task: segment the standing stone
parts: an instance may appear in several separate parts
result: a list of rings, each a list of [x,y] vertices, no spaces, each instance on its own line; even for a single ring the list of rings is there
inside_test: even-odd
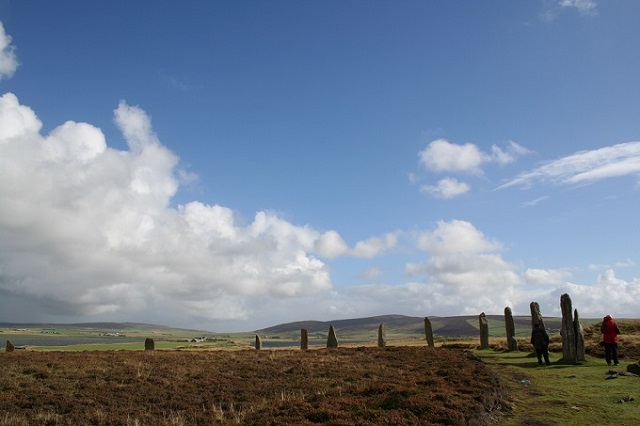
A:
[[[15,347],[8,339],[6,342],[6,352],[14,352],[15,348]]]
[[[262,342],[260,337],[261,336],[257,335],[255,337],[255,349],[257,350],[261,350],[262,346]]]
[[[579,318],[578,311],[576,308],[574,311],[574,327],[576,339],[576,357],[577,361],[586,361],[585,354],[585,343],[584,339],[583,328],[581,324]]]
[[[331,325],[329,329],[329,331],[327,343],[327,348],[337,348],[338,346],[338,342],[335,330],[333,326]]]
[[[562,342],[563,357],[562,361],[565,363],[577,363],[576,336],[572,308],[572,303],[569,294],[563,294],[560,299],[562,318],[561,332]]]
[[[383,323],[382,322],[379,326],[378,331],[378,347],[385,347],[386,345],[386,331],[385,327]]]
[[[542,329],[545,329],[543,319],[540,310],[539,304],[536,302],[531,302],[530,306],[531,314],[531,324],[532,332],[535,327],[536,324],[539,324]]]
[[[151,338],[146,338],[145,341],[145,350],[148,351],[153,351],[155,348],[155,343],[153,339]]]
[[[505,324],[507,340],[507,346],[509,351],[518,351],[518,344],[516,338],[516,334],[514,321],[511,308],[506,306],[504,310],[505,320]]]
[[[486,316],[483,311],[479,316],[480,339],[480,349],[489,349],[489,339],[488,322]]]
[[[308,350],[308,330],[306,329],[301,329],[301,350],[305,351]]]
[[[435,347],[434,342],[432,326],[430,321],[427,316],[424,319],[424,324],[426,339],[429,347]]]

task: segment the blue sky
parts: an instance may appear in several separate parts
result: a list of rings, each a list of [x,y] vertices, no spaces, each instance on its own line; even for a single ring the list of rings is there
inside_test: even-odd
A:
[[[143,321],[221,331],[250,330],[290,321],[340,319],[393,313],[420,316],[499,314],[509,305],[516,315],[528,315],[530,301],[539,302],[543,316],[558,316],[560,294],[569,293],[582,317],[638,317],[640,289],[638,212],[640,189],[640,3],[627,1],[563,0],[468,2],[325,1],[113,2],[0,1],[0,321]]]

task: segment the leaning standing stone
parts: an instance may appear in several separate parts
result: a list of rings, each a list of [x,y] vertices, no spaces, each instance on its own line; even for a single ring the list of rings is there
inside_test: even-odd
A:
[[[489,349],[489,339],[488,322],[486,316],[483,311],[479,316],[480,339],[480,349]]]
[[[306,329],[301,329],[301,350],[305,351],[308,350],[308,330]]]
[[[379,326],[378,331],[378,347],[385,347],[386,345],[386,332],[385,327],[383,323],[382,322]]]
[[[15,347],[8,339],[6,342],[6,349],[5,347],[6,352],[14,352],[15,348]]]
[[[146,338],[145,341],[145,350],[148,351],[153,351],[155,348],[155,343],[153,339],[151,338]]]
[[[516,338],[515,324],[514,321],[511,308],[506,306],[504,310],[505,320],[505,324],[507,340],[507,346],[509,351],[518,351],[518,344]]]
[[[424,317],[424,326],[426,338],[429,347],[434,347],[434,341],[433,334],[432,325],[428,317]]]
[[[327,343],[327,348],[336,348],[338,347],[338,343],[336,333],[334,328],[331,324],[329,331],[329,333]]]

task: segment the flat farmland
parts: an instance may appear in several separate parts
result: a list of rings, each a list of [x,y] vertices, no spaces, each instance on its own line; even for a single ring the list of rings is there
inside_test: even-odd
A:
[[[454,349],[419,347],[357,347],[351,348],[300,350],[176,351],[137,351],[47,352],[23,351],[0,354],[0,425],[209,425],[213,424],[300,425],[324,424],[329,425],[379,424],[408,425],[426,424],[481,425],[495,424],[501,410],[508,406],[506,389],[487,365],[468,352]]]

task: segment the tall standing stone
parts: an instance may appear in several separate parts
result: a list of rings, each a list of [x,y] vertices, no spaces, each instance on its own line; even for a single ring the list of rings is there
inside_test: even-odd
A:
[[[305,351],[308,350],[308,330],[306,329],[301,329],[301,350]]]
[[[545,329],[543,319],[540,310],[539,304],[536,302],[531,302],[530,306],[531,314],[531,322],[532,332],[535,327],[536,324],[540,324],[538,325],[543,329]]]
[[[262,348],[262,344],[261,337],[258,335],[256,335],[255,338],[255,349],[257,350],[261,350]]]
[[[566,363],[577,363],[576,338],[575,327],[573,317],[572,304],[570,296],[567,294],[563,294],[560,299],[562,318],[561,332],[562,342],[563,357],[562,361]]]
[[[6,352],[14,352],[15,348],[15,347],[11,341],[7,340],[6,342],[6,346],[5,348]]]
[[[384,323],[379,324],[378,333],[378,347],[385,347],[386,345],[386,331]]]
[[[489,349],[489,339],[488,322],[486,316],[483,311],[479,316],[480,339],[480,349]]]
[[[146,338],[145,341],[145,350],[148,351],[153,351],[155,348],[155,343],[153,339],[151,338]]]
[[[424,326],[426,338],[429,347],[435,347],[434,342],[433,334],[432,325],[428,317],[424,317]]]
[[[582,325],[579,319],[578,311],[576,308],[574,311],[574,327],[576,339],[576,357],[577,361],[586,361],[585,354],[585,345],[583,329]]]
[[[513,317],[511,307],[505,307],[504,311],[507,342],[507,347],[509,351],[518,351],[518,344],[516,338],[516,334],[515,325]]]
[[[329,331],[327,343],[327,348],[337,348],[338,346],[338,342],[335,330],[333,326],[331,325],[329,329]]]

